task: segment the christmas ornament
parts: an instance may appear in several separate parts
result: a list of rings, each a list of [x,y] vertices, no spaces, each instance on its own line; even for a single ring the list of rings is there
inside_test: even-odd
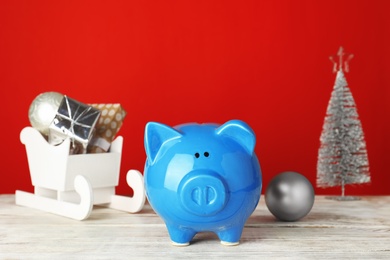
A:
[[[40,132],[45,135],[49,135],[49,127],[53,120],[56,114],[60,104],[63,98],[63,95],[57,92],[46,92],[39,95],[34,99],[29,108],[29,119],[31,126],[38,130]]]
[[[351,196],[345,196],[345,185],[350,184],[357,184],[370,182],[369,166],[366,145],[361,123],[356,108],[355,102],[344,75],[344,71],[349,72],[348,62],[353,56],[349,55],[346,61],[342,59],[345,55],[343,48],[341,46],[338,53],[339,59],[338,64],[331,58],[334,65],[334,70],[337,74],[333,91],[328,105],[326,114],[320,139],[321,143],[318,154],[317,171],[317,187],[326,187],[341,186],[341,196],[329,197],[330,198],[340,200],[354,200],[360,198]]]
[[[306,177],[296,172],[284,172],[274,177],[268,185],[265,195],[265,201],[268,208],[273,215],[280,220],[285,221],[295,221],[301,219],[309,213],[314,203],[314,191],[313,187]]]

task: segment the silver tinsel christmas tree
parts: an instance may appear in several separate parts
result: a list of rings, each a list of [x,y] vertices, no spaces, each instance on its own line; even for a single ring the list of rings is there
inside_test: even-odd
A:
[[[340,200],[351,200],[360,198],[349,196],[345,196],[345,185],[350,184],[360,184],[370,182],[369,166],[365,139],[355,102],[344,75],[344,71],[348,73],[348,62],[354,56],[350,55],[344,60],[345,53],[341,46],[338,53],[339,59],[338,63],[331,59],[334,64],[334,72],[337,72],[334,88],[328,105],[326,114],[320,139],[321,144],[319,149],[317,167],[317,187],[326,187],[341,186],[341,196],[331,197],[329,198]]]

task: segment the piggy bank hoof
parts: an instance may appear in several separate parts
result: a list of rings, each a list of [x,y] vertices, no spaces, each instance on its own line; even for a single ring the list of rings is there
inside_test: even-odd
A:
[[[189,246],[190,243],[188,242],[184,243],[180,243],[172,241],[171,240],[172,245],[178,247],[184,247]]]
[[[235,242],[221,241],[221,244],[225,246],[235,246],[239,245],[239,241]]]

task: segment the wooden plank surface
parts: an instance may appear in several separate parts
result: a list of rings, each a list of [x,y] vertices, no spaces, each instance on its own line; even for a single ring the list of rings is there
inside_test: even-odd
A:
[[[220,258],[252,259],[390,259],[390,196],[364,197],[359,201],[344,202],[329,200],[317,195],[312,211],[304,218],[295,222],[278,222],[266,208],[263,195],[257,209],[247,222],[242,236],[240,245],[231,247],[222,246],[214,233],[198,233],[189,247],[172,247],[164,224],[147,204],[140,213],[132,214],[95,206],[90,217],[83,221],[74,220],[33,209],[15,205],[15,195],[0,195],[0,259],[178,259],[188,258],[207,259]]]

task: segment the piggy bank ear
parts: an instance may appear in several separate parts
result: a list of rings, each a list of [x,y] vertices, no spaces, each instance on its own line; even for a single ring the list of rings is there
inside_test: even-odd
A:
[[[145,149],[149,163],[152,164],[155,160],[159,152],[165,144],[179,138],[183,135],[176,130],[166,125],[154,122],[150,122],[146,124],[145,130],[144,141]]]
[[[245,122],[238,120],[231,120],[220,126],[216,129],[216,134],[222,136],[233,139],[234,140],[244,147],[246,151],[251,155],[254,151],[256,140],[256,139],[255,135],[253,131]]]

